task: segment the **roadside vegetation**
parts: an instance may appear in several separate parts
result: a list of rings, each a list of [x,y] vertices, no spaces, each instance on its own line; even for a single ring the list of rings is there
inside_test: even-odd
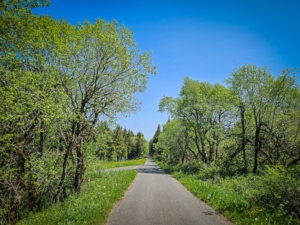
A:
[[[192,193],[226,216],[236,224],[243,224],[247,225],[254,224],[300,224],[299,216],[300,212],[300,203],[299,199],[300,193],[300,177],[299,168],[289,171],[281,167],[272,168],[268,166],[265,171],[259,175],[250,174],[246,175],[239,175],[231,177],[220,177],[220,168],[215,167],[211,168],[197,163],[174,165],[157,161],[161,168],[170,174],[179,181]]]
[[[119,199],[134,177],[135,171],[103,173],[100,168],[130,165],[124,159],[140,159],[148,152],[163,162],[162,167],[173,174],[194,193],[214,205],[234,220],[242,224],[252,223],[273,224],[299,224],[300,212],[300,178],[300,100],[299,75],[297,69],[284,69],[280,75],[272,75],[268,68],[251,65],[244,65],[234,71],[231,77],[225,80],[226,86],[193,80],[187,77],[177,98],[165,96],[159,104],[159,111],[169,113],[170,120],[157,130],[149,145],[141,132],[136,134],[116,124],[116,119],[139,110],[141,103],[136,99],[137,93],[145,91],[149,75],[157,73],[149,52],[140,52],[131,30],[115,21],[109,22],[99,19],[92,24],[87,20],[74,26],[65,20],[56,20],[49,16],[39,16],[32,13],[32,8],[50,5],[50,0],[14,0],[0,2],[0,107],[0,224],[14,224],[20,221],[30,224],[46,223],[50,219],[62,224],[74,224],[74,219],[89,224],[95,223],[90,214],[103,221],[113,203]],[[95,208],[104,208],[104,212],[96,216]],[[94,163],[102,159],[105,163]],[[133,162],[144,164],[144,160]]]
[[[280,75],[273,76],[268,68],[254,65],[245,65],[233,71],[232,76],[225,80],[226,85],[216,84],[194,80],[186,77],[178,97],[176,98],[165,96],[159,104],[159,111],[168,113],[170,118],[162,127],[158,126],[157,130],[149,144],[149,151],[156,159],[161,161],[161,167],[183,183],[190,191],[222,212],[231,219],[239,224],[300,224],[300,104],[299,69],[284,69]]]
[[[99,161],[98,163],[100,168],[103,169],[113,168],[122,167],[130,166],[143,165],[145,164],[147,159],[145,158],[141,159],[131,160],[126,160],[118,162],[104,161]]]
[[[39,213],[32,213],[26,218],[17,223],[20,225],[27,225],[35,224],[39,225],[70,224],[105,224],[108,218],[109,214],[113,207],[120,198],[122,198],[125,192],[133,181],[137,173],[135,170],[121,171],[104,171],[104,169],[121,167],[126,166],[142,165],[146,163],[146,158],[141,159],[131,160],[126,160],[118,162],[106,161],[95,159],[88,160],[88,164],[85,182],[83,185],[83,189],[81,193],[75,193],[71,195],[62,203],[54,205]]]
[[[111,211],[116,203],[124,194],[136,176],[136,171],[132,170],[113,172],[101,172],[101,168],[95,167],[86,175],[90,178],[84,185],[82,192],[79,194],[74,194],[68,197],[65,202],[52,206],[41,212],[34,214],[30,214],[28,218],[22,220],[17,224],[22,225],[45,225],[68,224],[76,225],[87,224],[105,224]]]
[[[14,224],[31,214],[45,210],[54,205],[69,201],[58,207],[67,207],[73,201],[81,201],[80,198],[93,198],[95,190],[91,190],[90,196],[86,194],[75,200],[84,190],[84,185],[88,179],[87,171],[94,160],[119,161],[143,157],[146,153],[148,144],[141,131],[136,134],[116,124],[117,119],[139,110],[141,102],[136,98],[138,93],[145,91],[147,87],[148,76],[157,72],[152,64],[151,53],[141,52],[133,37],[133,32],[116,21],[109,22],[99,19],[92,23],[87,20],[74,26],[65,20],[56,20],[47,14],[39,16],[31,12],[33,8],[51,5],[49,0],[5,0],[0,2],[0,107],[0,224]],[[91,180],[91,183],[96,182],[100,188],[110,176],[104,176],[102,181]],[[85,205],[94,202],[89,200],[76,207]],[[68,216],[55,212],[51,218],[57,215]]]

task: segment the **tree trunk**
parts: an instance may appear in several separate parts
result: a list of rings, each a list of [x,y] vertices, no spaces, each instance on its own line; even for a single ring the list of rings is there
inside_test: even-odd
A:
[[[205,145],[204,137],[202,134],[200,137],[201,146],[203,157],[203,161],[204,163],[208,163],[209,162],[208,159],[207,153]]]
[[[217,140],[215,152],[215,163],[216,165],[219,155],[219,150],[220,142],[221,141]]]
[[[65,177],[66,177],[67,163],[70,153],[72,145],[70,143],[68,147],[67,145],[67,150],[65,154],[62,168],[62,172],[58,188],[57,192],[55,196],[55,199],[56,203],[59,203],[61,198],[61,194],[63,190]]]
[[[255,143],[254,154],[254,158],[253,173],[256,173],[257,172],[258,164],[258,154],[260,150],[261,146],[260,134],[260,130],[261,124],[259,124],[256,129],[255,136]]]
[[[41,122],[40,140],[39,146],[40,145],[39,147],[40,155],[41,156],[43,156],[44,148],[44,132],[45,124],[43,119]]]
[[[205,158],[207,159],[207,156],[204,155],[203,152],[200,147],[199,142],[199,140],[201,144],[202,143],[201,140],[201,136],[199,139],[199,135],[197,131],[196,132],[196,128],[194,128],[194,132],[195,136],[194,141],[196,145],[197,149],[199,155],[202,156],[202,160],[204,163],[205,161],[206,163]],[[205,151],[205,146],[204,148]]]
[[[77,149],[76,147],[77,161],[76,170],[74,180],[74,187],[75,191],[79,193],[81,190],[84,179],[84,174],[85,170],[84,163],[84,156],[81,151],[81,147],[80,145]]]
[[[212,141],[208,141],[209,143],[209,153],[208,160],[210,163],[213,162],[214,156],[214,143]]]
[[[246,139],[245,122],[245,107],[243,103],[241,103],[240,106],[241,126],[242,124],[242,144],[241,142],[242,146],[243,155],[244,165],[244,169],[245,173],[247,172],[248,168],[248,162],[246,156]],[[257,158],[256,156],[255,158]]]

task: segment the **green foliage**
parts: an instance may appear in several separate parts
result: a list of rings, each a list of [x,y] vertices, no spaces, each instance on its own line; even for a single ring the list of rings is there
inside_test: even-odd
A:
[[[282,215],[291,218],[296,219],[300,217],[300,183],[299,179],[300,169],[299,165],[290,171],[288,171],[284,168],[277,166],[274,168],[268,166],[265,174],[262,179],[263,186],[260,188],[264,188],[264,190],[257,198],[259,202],[267,207],[271,211],[275,210],[279,210]]]
[[[106,128],[99,121],[112,121],[121,115],[126,116],[138,110],[141,103],[136,98],[135,93],[145,91],[148,78],[148,74],[156,74],[155,68],[152,64],[150,53],[140,53],[133,37],[133,32],[115,21],[109,22],[99,19],[92,24],[87,21],[81,24],[74,26],[63,20],[55,20],[49,16],[38,16],[31,13],[31,9],[40,6],[49,6],[49,0],[5,0],[0,2],[0,52],[0,124],[0,223],[14,223],[25,216],[30,212],[38,212],[53,204],[64,201],[67,197],[75,192],[81,192],[85,180],[86,160],[100,156],[108,160],[114,154],[119,161],[131,150],[128,146],[132,146],[121,130],[114,138],[112,130]],[[145,140],[139,142],[139,156],[143,155],[146,148],[142,148]],[[143,135],[139,134],[141,141]]]
[[[200,159],[204,162],[209,164],[211,163],[215,164],[221,154],[220,149],[222,142],[225,138],[226,127],[232,122],[232,118],[234,108],[232,104],[234,97],[227,88],[219,84],[213,84],[192,80],[186,77],[178,98],[174,99],[169,97],[164,97],[159,104],[159,109],[161,112],[166,111],[175,119],[177,119],[177,123],[181,123],[182,129],[180,136],[176,135],[169,141],[171,145],[166,148],[166,152],[175,147],[173,153],[178,150],[182,162],[188,155],[192,154],[192,157],[187,157],[188,158]],[[164,132],[168,132],[168,130],[172,130],[172,125],[164,127]]]
[[[155,151],[155,147],[157,146],[155,146],[158,142],[159,137],[161,133],[161,129],[159,123],[156,131],[152,139],[150,140],[149,145],[149,154],[152,155],[156,152],[156,154],[160,154],[162,153],[158,150],[160,149],[156,149],[159,151]]]
[[[144,157],[145,157],[148,147],[148,143],[144,136],[141,132],[139,132],[137,133],[136,142],[136,156],[137,158]]]
[[[264,155],[269,164],[274,165],[279,163],[287,165],[289,160],[284,162],[283,158],[298,158],[299,153],[296,149],[299,143],[298,138],[291,134],[288,135],[290,129],[295,129],[298,124],[289,123],[289,128],[282,124],[289,122],[285,118],[293,119],[291,113],[299,110],[299,104],[289,104],[292,102],[298,101],[300,90],[293,70],[284,70],[281,75],[276,77],[272,76],[267,68],[260,68],[253,65],[244,65],[233,73],[231,78],[225,79],[231,91],[238,97],[238,107],[243,113],[243,120],[241,144],[244,155],[245,167],[247,167],[245,152],[249,149],[253,158],[253,172],[256,173],[259,168],[259,162],[265,157],[259,157],[259,153]],[[288,137],[291,135],[295,137],[292,142]],[[295,149],[288,148],[293,145]],[[289,139],[286,144],[285,138]]]
[[[232,77],[226,79],[227,87],[217,84],[213,84],[192,80],[186,77],[178,98],[174,98],[165,96],[160,102],[159,111],[169,113],[172,119],[165,124],[156,147],[164,158],[173,163],[182,163],[195,160],[220,169],[222,176],[227,175],[246,174],[250,172],[257,173],[264,169],[264,165],[281,165],[285,167],[289,167],[300,162],[299,151],[300,144],[299,131],[300,88],[297,81],[296,70],[286,69],[278,76],[273,76],[266,67],[262,68],[252,65],[244,65],[233,72]]]
[[[170,173],[184,185],[189,190],[198,197],[210,204],[238,224],[299,224],[299,218],[300,214],[299,210],[300,182],[299,180],[300,170],[299,166],[287,170],[279,166],[273,167],[267,167],[263,174],[259,175],[250,174],[246,176],[239,176],[222,178],[219,174],[220,170],[216,168],[209,167],[204,164],[201,166],[194,164],[177,165],[173,166],[169,164],[158,162],[161,167],[166,171]]]
[[[273,76],[266,67],[262,68],[252,65],[244,65],[233,72],[232,76],[226,80],[227,87],[221,85],[198,81],[185,78],[178,98],[164,97],[159,104],[159,112],[167,111],[173,119],[165,124],[156,146],[162,150],[159,161],[160,166],[181,181],[189,190],[221,211],[238,223],[245,224],[299,224],[299,185],[299,176],[300,148],[299,129],[300,89],[295,70],[285,69],[280,76]],[[249,173],[251,166],[253,174]]]
[[[16,29],[10,30],[1,37],[1,52],[7,53],[1,55],[0,71],[1,75],[0,90],[1,100],[0,119],[1,134],[0,139],[0,155],[1,159],[0,186],[1,203],[0,208],[3,213],[0,218],[1,223],[12,223],[29,212],[43,209],[52,204],[60,172],[56,165],[61,163],[62,153],[62,146],[59,140],[55,135],[57,122],[66,119],[66,108],[61,104],[66,98],[61,87],[57,86],[57,69],[53,67],[52,60],[58,53],[53,49],[62,42],[57,38],[64,35],[65,22],[57,22],[49,17],[38,17],[29,13],[18,16],[4,13],[0,16],[5,18],[1,22],[1,30],[11,26]],[[41,27],[52,32],[48,33],[38,32]],[[12,17],[8,24],[6,19]]]
[[[191,175],[192,174],[196,174],[200,171],[201,167],[201,166],[198,162],[194,161],[190,161],[192,162],[189,162],[181,164],[173,164],[167,163],[157,162],[166,172],[170,173],[177,172]]]
[[[191,161],[186,163],[178,164],[171,164],[158,162],[158,163],[166,172],[171,173],[176,172],[189,175],[195,175],[198,179],[202,180],[215,179],[221,177],[221,170],[219,167],[213,166],[208,166],[207,164],[196,162],[198,161]]]
[[[14,12],[16,13],[22,10],[23,9],[32,9],[38,7],[45,6],[49,6],[50,4],[50,0],[2,0],[0,6],[1,11],[5,11]]]
[[[115,162],[124,160],[129,159],[133,159],[141,157],[144,157],[147,151],[147,145],[148,143],[143,134],[139,131],[136,135],[130,130],[123,129],[119,124],[113,129],[108,126],[107,122],[100,122],[95,129],[95,135],[91,143],[93,149],[94,150],[90,149],[86,152],[94,152],[93,157],[96,154],[97,157],[102,160],[110,160]]]
[[[71,196],[63,203],[53,206],[42,212],[36,214],[32,214],[27,218],[19,222],[18,225],[35,224],[39,224],[43,225],[48,224],[105,224],[108,218],[109,214],[116,202],[120,199],[135,177],[136,175],[136,171],[101,172],[98,167],[94,167],[92,172],[92,167],[87,174],[90,180],[90,183],[85,183],[84,191],[80,194],[75,194]]]

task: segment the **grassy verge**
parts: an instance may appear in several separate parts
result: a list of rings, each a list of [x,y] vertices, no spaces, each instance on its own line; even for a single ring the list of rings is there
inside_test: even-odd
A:
[[[57,224],[65,225],[70,224],[74,225],[91,224],[105,224],[110,212],[115,204],[124,194],[124,193],[132,182],[136,175],[136,171],[132,170],[131,171],[107,172],[101,172],[98,170],[94,170],[88,174],[91,180],[89,188],[87,185],[81,194],[70,196],[64,203],[53,206],[42,212],[35,214],[33,214],[18,223],[20,225],[29,225],[33,224],[38,225],[48,225],[52,224],[59,225]]]
[[[299,183],[295,177],[289,177],[286,172],[276,169],[268,169],[264,175],[256,176],[257,175],[239,176],[228,178],[221,178],[217,174],[213,177],[207,175],[213,171],[208,171],[200,170],[193,174],[186,173],[177,168],[160,162],[158,162],[162,169],[171,174],[179,181],[190,191],[195,195],[207,203],[230,219],[236,224],[243,224],[247,225],[254,224],[276,224],[280,225],[285,224],[300,224],[298,208],[299,209],[300,192]]]
[[[98,161],[97,165],[102,169],[113,168],[120,167],[131,166],[140,165],[144,165],[146,161],[146,158],[142,158],[144,159],[133,160],[129,160],[118,162],[112,162],[102,161]]]

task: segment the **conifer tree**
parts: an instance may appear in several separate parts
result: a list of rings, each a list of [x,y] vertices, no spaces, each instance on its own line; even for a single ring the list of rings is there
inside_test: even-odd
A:
[[[153,137],[150,141],[149,146],[149,154],[152,155],[153,155],[155,151],[154,150],[154,146],[158,141],[159,136],[161,132],[161,129],[159,123],[156,131]]]

